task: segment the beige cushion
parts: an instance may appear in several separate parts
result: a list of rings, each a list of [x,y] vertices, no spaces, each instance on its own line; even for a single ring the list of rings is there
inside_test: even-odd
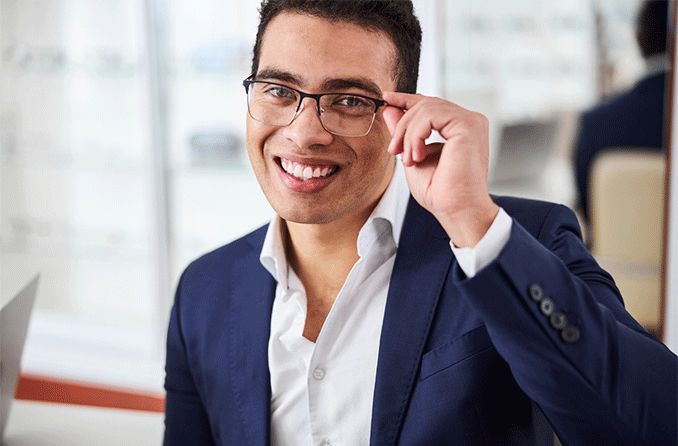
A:
[[[608,150],[597,157],[592,168],[590,188],[590,217],[593,254],[603,267],[611,273],[620,289],[628,311],[642,324],[651,331],[657,328],[659,317],[660,289],[664,215],[664,191],[665,159],[662,154],[621,148]]]

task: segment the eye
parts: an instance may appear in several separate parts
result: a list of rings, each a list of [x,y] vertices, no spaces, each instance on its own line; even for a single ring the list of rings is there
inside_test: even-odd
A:
[[[333,106],[338,107],[344,107],[354,109],[370,109],[374,107],[373,103],[369,100],[358,96],[343,95],[337,97],[333,103]]]
[[[292,99],[296,96],[294,91],[290,89],[283,86],[277,85],[268,85],[263,91],[268,94],[277,98],[288,99]]]

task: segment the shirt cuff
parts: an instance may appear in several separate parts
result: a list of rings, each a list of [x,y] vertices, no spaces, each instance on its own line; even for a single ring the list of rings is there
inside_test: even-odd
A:
[[[480,241],[473,247],[458,248],[450,240],[450,246],[457,260],[459,265],[468,278],[475,277],[476,273],[495,260],[509,239],[512,225],[512,219],[501,207],[498,213],[490,227]]]

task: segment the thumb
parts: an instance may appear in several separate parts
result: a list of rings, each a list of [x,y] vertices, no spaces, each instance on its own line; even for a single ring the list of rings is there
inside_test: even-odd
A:
[[[384,120],[388,128],[391,135],[393,135],[397,124],[404,114],[404,112],[399,108],[387,105],[383,110],[383,114]]]

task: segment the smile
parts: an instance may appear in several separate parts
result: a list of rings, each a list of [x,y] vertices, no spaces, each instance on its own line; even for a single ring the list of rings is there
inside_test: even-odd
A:
[[[280,168],[279,172],[282,182],[290,189],[295,192],[306,193],[317,193],[336,179],[336,174],[342,169],[338,166],[327,161],[321,161],[315,162],[307,161],[303,162],[282,157],[276,157],[275,162]]]
[[[333,174],[338,170],[338,166],[334,165],[328,165],[306,164],[286,159],[287,158],[279,158],[279,162],[284,171],[293,176],[303,181],[307,181],[313,178],[320,178],[327,177]]]

